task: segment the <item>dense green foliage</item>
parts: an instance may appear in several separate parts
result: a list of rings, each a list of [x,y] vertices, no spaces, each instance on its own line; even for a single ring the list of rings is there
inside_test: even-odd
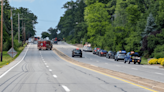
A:
[[[164,0],[77,0],[76,2],[72,1],[70,1],[64,4],[63,8],[65,8],[66,9],[65,14],[61,17],[59,22],[57,26],[57,31],[58,29],[61,33],[57,35],[59,36],[57,37],[64,38],[68,41],[74,43],[87,42],[91,43],[93,47],[100,47],[103,49],[116,51],[125,49],[128,52],[133,50],[134,51],[141,53],[144,57],[148,58],[149,57],[164,57],[163,55],[164,51],[163,52],[164,36]]]
[[[22,42],[18,43],[18,12],[20,15],[20,38],[21,42],[23,39],[22,34],[23,36],[23,28],[25,24],[26,34],[26,40],[30,37],[34,36],[36,31],[35,30],[34,24],[38,23],[37,22],[37,16],[35,15],[27,8],[19,7],[21,8],[15,8],[9,5],[9,4],[8,0],[4,0],[4,12],[3,16],[4,20],[3,31],[3,43],[4,43],[3,47],[5,51],[9,50],[11,47],[11,22],[10,18],[11,14],[11,10],[12,10],[13,18],[13,27],[14,43],[14,47],[17,51],[17,48],[21,46],[22,44]],[[0,7],[0,13],[1,11],[1,5]]]

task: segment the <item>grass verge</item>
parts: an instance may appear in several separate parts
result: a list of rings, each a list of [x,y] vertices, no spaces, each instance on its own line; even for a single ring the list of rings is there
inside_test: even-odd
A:
[[[146,58],[142,57],[141,60],[141,64],[146,65],[148,64],[148,62]]]
[[[23,46],[18,48],[17,53],[17,55],[13,58],[8,55],[7,51],[3,51],[3,60],[4,61],[0,62],[0,68],[1,68],[6,65],[7,65],[11,62],[15,60],[20,54],[23,50],[25,48],[26,44]]]

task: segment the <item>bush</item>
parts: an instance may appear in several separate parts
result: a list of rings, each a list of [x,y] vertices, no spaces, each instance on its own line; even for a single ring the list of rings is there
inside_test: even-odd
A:
[[[157,58],[164,58],[164,45],[159,45],[154,49],[154,53],[153,53],[155,57],[155,58],[159,59]]]
[[[161,65],[164,66],[164,58],[161,62]]]
[[[159,58],[158,60],[158,64],[162,64],[161,63],[164,59],[164,58]]]
[[[151,61],[150,59],[148,63],[152,65],[153,64],[157,64],[158,63],[158,59],[151,59]]]

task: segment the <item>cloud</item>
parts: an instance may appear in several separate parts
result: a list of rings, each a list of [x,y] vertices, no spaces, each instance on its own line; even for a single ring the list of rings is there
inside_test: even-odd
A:
[[[8,1],[15,2],[21,2],[25,1],[30,2],[34,2],[36,0],[10,0]]]

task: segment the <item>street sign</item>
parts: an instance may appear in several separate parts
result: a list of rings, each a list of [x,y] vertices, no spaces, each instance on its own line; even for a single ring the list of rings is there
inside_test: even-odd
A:
[[[15,48],[11,48],[8,52],[8,53],[13,59],[17,54],[17,52],[13,49]]]

